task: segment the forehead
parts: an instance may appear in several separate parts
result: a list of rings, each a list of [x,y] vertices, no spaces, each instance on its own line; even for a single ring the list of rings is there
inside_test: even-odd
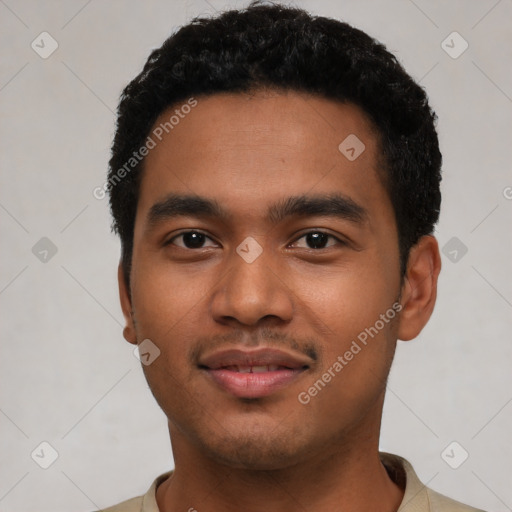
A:
[[[363,111],[356,106],[296,92],[259,91],[253,94],[219,94],[196,98],[197,104],[192,108],[182,108],[186,101],[167,109],[156,121],[150,134],[156,144],[146,157],[140,191],[137,218],[170,193],[190,194],[213,198],[232,209],[233,214],[242,213],[246,216],[266,212],[267,205],[292,195],[340,193],[375,210],[390,208],[389,200],[378,176],[378,140],[375,130]]]

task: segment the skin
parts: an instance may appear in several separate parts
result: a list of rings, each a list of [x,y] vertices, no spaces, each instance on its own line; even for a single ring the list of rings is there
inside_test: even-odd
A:
[[[157,488],[159,510],[237,511],[342,510],[397,511],[404,492],[390,479],[377,453],[386,381],[398,339],[408,340],[417,336],[433,312],[440,262],[438,244],[433,236],[423,236],[411,251],[405,278],[400,280],[397,228],[391,203],[377,172],[379,149],[377,134],[360,108],[295,92],[258,91],[252,94],[220,94],[197,98],[198,104],[146,157],[136,217],[130,291],[119,268],[120,298],[126,322],[124,337],[133,344],[149,338],[162,352],[154,362],[143,368],[153,394],[167,416],[175,465],[174,474]],[[276,347],[310,358],[310,367],[288,386],[267,397],[244,401],[220,389],[197,366],[198,358],[216,349],[233,348]],[[293,195],[327,195],[340,192],[368,211],[363,223],[330,216],[293,216],[272,224],[266,216],[268,206]],[[227,211],[226,219],[179,216],[151,224],[147,219],[151,208],[171,193],[192,194],[215,200]],[[366,328],[372,326],[397,300],[403,309],[305,406],[298,401],[298,394],[308,390]],[[350,133],[365,143],[365,152],[350,162],[337,148]],[[264,251],[253,263],[247,263],[235,250],[247,236],[254,238]],[[194,229],[206,235],[202,246],[193,249],[181,233]],[[313,248],[307,233],[320,231],[330,235],[322,248]],[[174,106],[161,115],[155,126],[169,118]]]

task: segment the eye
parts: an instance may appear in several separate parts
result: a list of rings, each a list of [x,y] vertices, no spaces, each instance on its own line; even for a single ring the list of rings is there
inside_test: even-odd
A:
[[[346,245],[345,243],[336,237],[325,232],[319,231],[311,231],[306,233],[299,238],[293,243],[296,244],[300,239],[305,239],[307,246],[304,248],[323,249],[337,244],[326,245],[328,240],[332,239],[339,244]]]
[[[175,236],[165,243],[166,246],[171,245],[175,245],[182,248],[189,249],[199,249],[205,247],[209,247],[204,245],[205,241],[208,240],[213,241],[208,236],[201,232],[197,231],[186,231],[188,232],[183,232]],[[181,244],[174,242],[181,239],[182,240]],[[209,246],[216,246],[215,242],[214,244]]]

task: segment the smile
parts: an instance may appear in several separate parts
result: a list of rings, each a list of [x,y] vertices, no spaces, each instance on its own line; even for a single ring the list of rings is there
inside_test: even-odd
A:
[[[268,396],[281,390],[294,381],[304,372],[306,368],[294,369],[284,367],[270,366],[231,366],[226,368],[214,369],[207,369],[206,371],[217,385],[225,391],[239,398],[258,398]]]
[[[299,354],[261,348],[255,351],[246,351],[233,349],[214,353],[200,360],[199,368],[205,372],[217,387],[238,398],[260,398],[276,393],[292,383],[304,372],[309,368],[310,360]]]

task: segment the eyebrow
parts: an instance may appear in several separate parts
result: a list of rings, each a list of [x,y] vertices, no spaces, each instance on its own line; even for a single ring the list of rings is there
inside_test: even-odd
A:
[[[345,195],[337,193],[325,195],[304,195],[287,197],[269,206],[265,219],[272,224],[277,224],[288,218],[293,217],[327,216],[349,221],[359,225],[368,220],[369,215],[366,209]],[[147,215],[148,226],[153,227],[160,223],[176,217],[193,217],[207,219],[216,218],[226,222],[231,216],[216,200],[196,195],[169,194],[166,198],[152,206]]]
[[[282,222],[285,218],[292,217],[324,216],[333,217],[361,224],[367,220],[369,216],[368,211],[350,198],[341,194],[331,194],[327,195],[310,195],[292,196],[277,202],[269,207],[266,219],[275,224]]]

